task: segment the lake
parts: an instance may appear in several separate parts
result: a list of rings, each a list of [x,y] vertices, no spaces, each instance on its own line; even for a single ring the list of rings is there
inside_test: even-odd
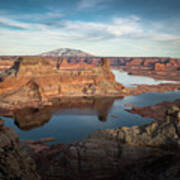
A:
[[[113,74],[114,73],[116,81],[122,84],[127,87],[132,88],[137,87],[133,84],[141,85],[139,84],[155,85],[157,85],[163,83],[177,83],[174,81],[170,81],[160,80],[156,80],[150,77],[140,76],[130,75],[126,72],[121,71],[117,70],[112,70]]]
[[[38,140],[42,138],[52,137],[56,138],[56,141],[49,143],[70,142],[80,140],[86,137],[93,132],[99,129],[108,129],[121,127],[125,126],[130,127],[136,125],[140,125],[152,122],[152,118],[144,118],[138,115],[126,112],[126,109],[131,108],[126,106],[128,104],[139,106],[143,106],[154,105],[161,102],[166,101],[173,101],[176,99],[180,98],[180,91],[174,91],[176,92],[160,93],[147,93],[139,95],[133,96],[129,96],[122,99],[108,98],[67,98],[61,99],[54,107],[30,108],[22,109],[18,111],[14,112],[13,118],[0,117],[5,120],[5,126],[11,127],[15,129],[21,139],[25,139]],[[116,70],[113,70],[114,73],[118,82],[122,83],[127,86],[131,87],[135,84],[155,84],[164,82],[168,81],[156,81],[151,78],[136,76],[129,75],[124,72],[120,72]]]
[[[84,138],[96,130],[101,129],[116,128],[124,126],[130,127],[135,125],[139,125],[149,123],[153,120],[149,118],[143,118],[138,115],[129,113],[124,110],[130,107],[125,106],[126,104],[130,104],[139,106],[154,105],[163,101],[173,101],[176,99],[180,98],[180,91],[176,91],[174,92],[170,92],[166,94],[162,93],[148,93],[140,95],[134,96],[130,96],[122,99],[102,98],[93,99],[89,98],[85,98],[77,99],[79,98],[67,99],[63,100],[60,104],[54,107],[45,107],[41,109],[23,109],[19,111],[15,112],[14,119],[12,118],[2,117],[5,121],[6,126],[14,128],[18,134],[21,139],[28,139],[37,140],[42,138],[53,137],[57,140],[51,143],[66,142],[71,142],[79,140]]]

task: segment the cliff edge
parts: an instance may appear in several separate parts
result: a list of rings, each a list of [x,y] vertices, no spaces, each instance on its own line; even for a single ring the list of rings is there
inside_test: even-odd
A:
[[[66,63],[66,58],[63,58],[60,63],[58,68],[53,66],[47,61],[43,58],[31,57],[27,57],[25,58],[20,58],[16,61],[12,67],[5,72],[1,74],[0,81],[0,100],[4,107],[13,106],[29,106],[33,105],[44,104],[50,101],[55,98],[67,97],[100,96],[121,96],[124,86],[116,82],[113,74],[111,71],[110,64],[108,59],[102,58],[98,65],[96,67],[84,70],[61,70],[61,63]]]

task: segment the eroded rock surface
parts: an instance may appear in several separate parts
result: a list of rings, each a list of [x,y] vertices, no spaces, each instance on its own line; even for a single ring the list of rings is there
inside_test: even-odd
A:
[[[34,157],[39,165],[44,163],[44,166],[39,166],[39,173],[42,175],[43,179],[85,179],[89,180],[96,179],[111,179],[134,180],[145,179],[149,180],[156,179],[158,180],[163,179],[180,179],[180,156],[179,156],[180,128],[179,107],[175,108],[173,107],[168,110],[163,121],[157,122],[152,122],[150,125],[136,126],[130,128],[126,127],[112,130],[99,130],[87,138],[82,141],[62,146],[61,144],[53,146],[48,150],[35,154]]]
[[[79,70],[74,71],[64,70],[58,69],[49,64],[49,62],[42,58],[33,57],[25,58],[21,58],[15,62],[14,66],[1,76],[2,81],[0,83],[0,96],[1,106],[5,108],[9,106],[9,108],[13,107],[30,106],[37,106],[40,104],[45,104],[49,103],[52,99],[56,98],[65,97],[70,97],[95,96],[121,96],[122,91],[123,93],[124,86],[116,82],[113,74],[110,69],[109,59],[102,59],[97,67],[92,68],[87,70],[77,71]],[[66,59],[62,60],[66,62]]]
[[[30,180],[34,179],[35,180],[39,180],[40,178],[36,171],[36,167],[34,161],[24,149],[22,146],[19,142],[18,137],[14,130],[10,128],[6,128],[4,127],[3,120],[0,119],[0,179],[3,180],[7,180],[12,179],[12,180],[16,179],[23,180]]]

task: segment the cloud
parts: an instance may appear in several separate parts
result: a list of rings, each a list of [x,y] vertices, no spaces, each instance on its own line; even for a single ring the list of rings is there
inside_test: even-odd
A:
[[[147,27],[141,18],[134,15],[126,17],[112,17],[111,21],[105,22],[82,21],[72,20],[64,20],[61,16],[61,14],[55,14],[47,12],[45,17],[40,16],[37,18],[43,19],[52,18],[48,23],[41,21],[33,22],[27,20],[36,15],[26,16],[21,16],[25,19],[20,19],[19,17],[11,15],[6,16],[2,14],[0,20],[1,27],[0,28],[0,54],[37,54],[41,51],[63,47],[67,47],[83,49],[86,47],[86,50],[94,54],[103,55],[118,55],[124,56],[128,54],[130,56],[134,54],[140,56],[147,55],[151,56],[152,54],[157,56],[161,54],[169,55],[175,54],[180,56],[179,47],[180,49],[180,33],[175,34],[173,30],[169,29],[167,25],[165,27],[160,22],[158,28],[149,23]],[[165,28],[167,32],[163,31]]]
[[[16,20],[11,19],[4,17],[0,17],[0,23],[7,26],[20,28],[25,29],[30,27],[30,25],[26,23],[16,21]]]
[[[165,33],[160,34],[154,33],[156,34],[152,34],[151,37],[154,41],[169,42],[180,42],[180,35],[169,34],[165,34]]]
[[[21,14],[15,14],[10,12],[4,11],[0,11],[0,23],[5,24],[11,26],[16,26],[22,28],[28,28],[26,27],[33,24],[28,22],[34,22],[41,23],[42,21],[46,21],[48,20],[53,21],[55,19],[60,19],[64,17],[65,15],[65,14],[59,11],[55,10],[52,10],[50,11],[39,13],[35,13],[27,14],[29,13]]]
[[[47,20],[51,20],[64,17],[65,16],[62,12],[52,11],[48,11],[50,12],[43,13],[39,14],[41,13],[27,14],[26,14],[22,17],[24,18],[28,20],[32,20],[34,19],[36,21]],[[19,16],[21,17],[23,16]]]
[[[76,21],[63,21],[59,23],[59,26],[66,31],[72,33],[80,34],[84,36],[81,37],[88,39],[86,40],[95,40],[100,39],[98,40],[110,39],[114,39],[118,38],[118,39],[129,36],[129,37],[133,38],[139,37],[144,31],[139,22],[140,22],[140,19],[136,17],[132,16],[128,18],[113,18],[113,20],[109,23],[94,22]]]

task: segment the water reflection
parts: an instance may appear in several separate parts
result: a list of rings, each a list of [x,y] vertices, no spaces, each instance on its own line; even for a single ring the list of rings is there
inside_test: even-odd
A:
[[[14,111],[12,117],[14,118],[15,122],[15,123],[18,127],[19,128],[23,130],[29,130],[42,126],[47,123],[48,123],[54,114],[61,116],[72,114],[70,115],[88,115],[90,116],[95,115],[98,117],[99,121],[103,122],[107,121],[108,112],[109,113],[114,102],[115,98],[64,98],[55,103],[55,105],[50,107],[32,108],[26,108],[19,110]]]
[[[80,140],[86,137],[93,132],[99,129],[108,129],[117,128],[125,126],[130,127],[136,125],[140,125],[149,123],[153,120],[149,118],[144,118],[138,115],[130,113],[124,110],[131,107],[124,106],[127,104],[131,104],[137,106],[143,106],[154,105],[163,101],[173,101],[176,99],[180,98],[180,91],[174,91],[176,92],[160,93],[148,93],[140,95],[134,96],[129,96],[125,98],[121,99],[105,98],[70,98],[62,99],[54,104],[55,105],[50,107],[28,108],[22,109],[18,111],[11,112],[5,111],[0,110],[0,115],[5,121],[5,126],[13,128],[18,134],[21,140],[22,139],[38,140],[40,139],[49,137],[53,137],[57,140],[51,143],[54,144],[61,142],[70,142]]]

